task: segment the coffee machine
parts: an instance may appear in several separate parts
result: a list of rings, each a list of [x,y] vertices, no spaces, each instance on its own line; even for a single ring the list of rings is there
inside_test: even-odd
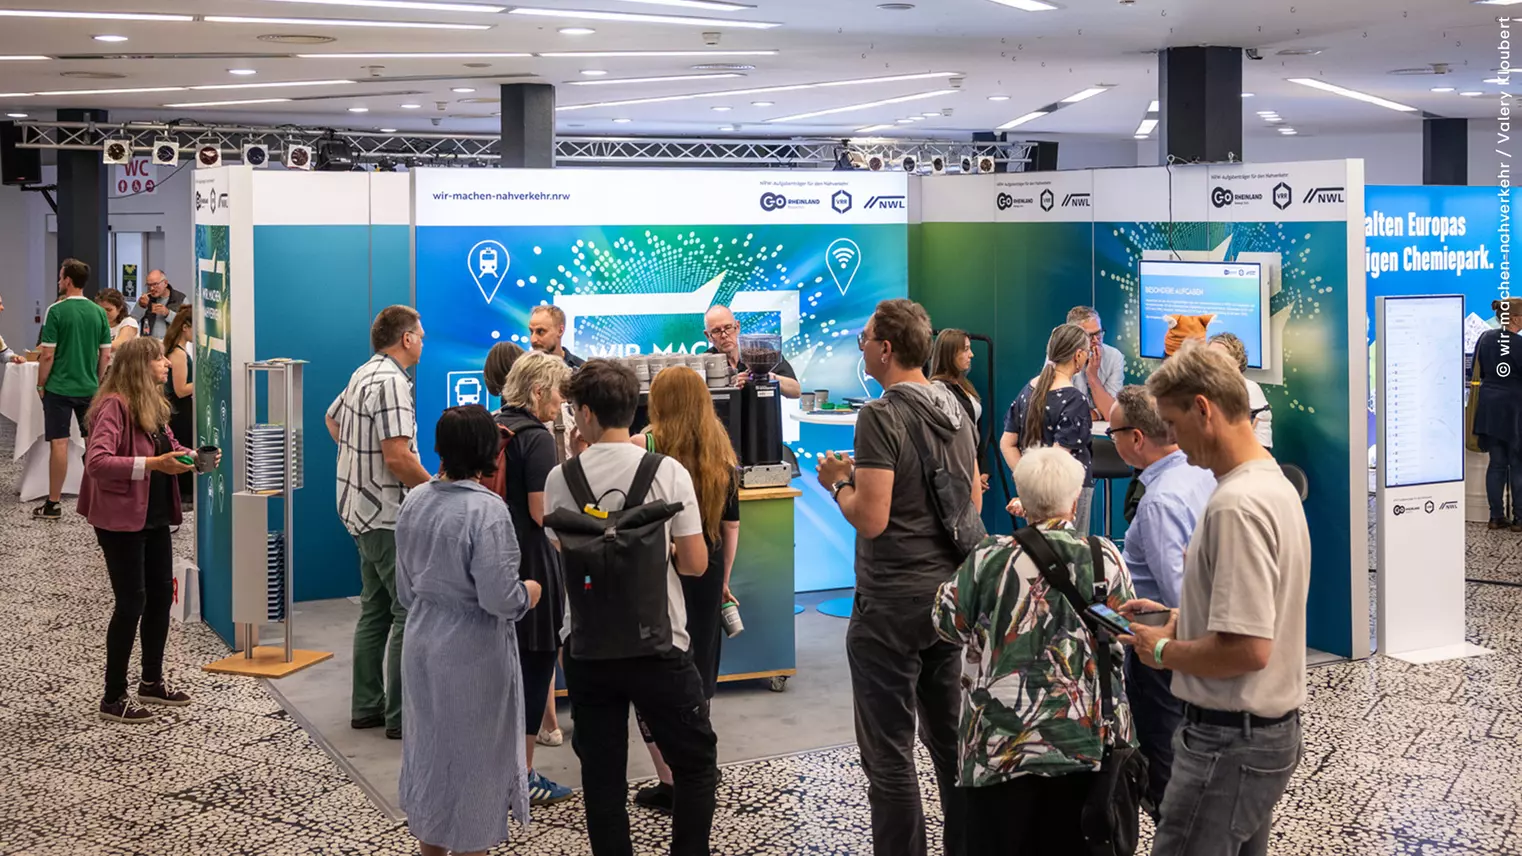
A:
[[[784,462],[781,395],[778,384],[768,378],[782,359],[782,340],[779,334],[751,334],[739,336],[740,356],[752,378],[740,392],[741,424],[741,486],[747,488],[784,487],[791,483],[792,467]]]

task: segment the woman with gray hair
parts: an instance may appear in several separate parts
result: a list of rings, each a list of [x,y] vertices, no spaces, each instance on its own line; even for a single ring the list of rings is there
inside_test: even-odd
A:
[[[1016,537],[996,536],[985,539],[939,592],[932,618],[941,638],[966,647],[958,778],[967,800],[967,854],[1042,854],[1084,850],[1082,810],[1106,747],[1134,747],[1131,716],[1122,678],[1123,649],[1111,640],[1097,641],[1067,598],[1047,582],[1037,564]],[[1079,593],[1103,592],[1112,610],[1133,597],[1132,581],[1119,552],[1106,538],[1079,536],[1072,524],[1084,483],[1084,469],[1066,449],[1034,448],[1023,453],[1015,469],[1015,482],[1032,525],[1071,575],[1072,583]],[[1103,715],[1099,680],[1108,680],[1115,708],[1110,722]],[[1096,663],[1098,644],[1110,646],[1109,673],[1101,677]],[[1103,568],[1094,568],[1092,540],[1097,544]]]

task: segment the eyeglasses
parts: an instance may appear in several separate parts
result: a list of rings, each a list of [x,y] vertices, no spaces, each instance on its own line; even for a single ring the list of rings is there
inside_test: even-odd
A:
[[[1101,339],[1105,334],[1106,330],[1102,329],[1092,332],[1088,334],[1090,339],[1093,340]]]
[[[866,342],[876,341],[880,342],[885,340],[878,339],[868,336],[867,331],[862,331],[858,336],[857,340],[859,350],[864,351]]]
[[[730,323],[712,328],[706,331],[707,335],[711,338],[729,337],[738,333],[739,329],[738,324]]]
[[[1113,440],[1115,433],[1122,431],[1138,431],[1142,430],[1135,426],[1111,426],[1104,431],[1105,435]]]

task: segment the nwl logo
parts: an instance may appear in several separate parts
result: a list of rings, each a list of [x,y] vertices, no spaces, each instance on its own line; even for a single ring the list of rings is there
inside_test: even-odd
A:
[[[906,197],[901,195],[895,196],[874,196],[870,198],[865,207],[867,209],[898,209],[902,210],[907,208]]]
[[[1304,198],[1304,204],[1340,204],[1345,202],[1345,187],[1323,187],[1311,189]]]
[[[1065,207],[1091,207],[1091,193],[1070,193],[1065,196],[1062,205]]]

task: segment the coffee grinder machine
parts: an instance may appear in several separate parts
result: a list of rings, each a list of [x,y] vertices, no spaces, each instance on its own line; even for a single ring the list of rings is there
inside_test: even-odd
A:
[[[781,394],[777,383],[768,378],[782,358],[781,336],[776,334],[753,334],[739,336],[740,357],[750,373],[751,380],[741,391],[741,486],[748,489],[787,486],[791,480],[791,466],[784,462],[783,450]]]

